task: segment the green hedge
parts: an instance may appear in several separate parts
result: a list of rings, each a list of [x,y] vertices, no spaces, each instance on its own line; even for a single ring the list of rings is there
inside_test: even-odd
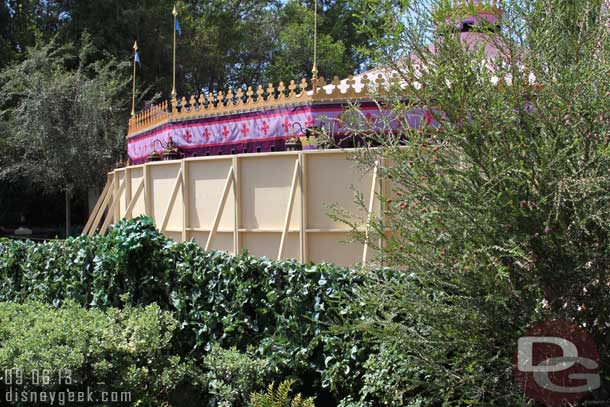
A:
[[[35,302],[20,304],[0,303],[0,364],[3,374],[0,390],[2,405],[11,401],[20,406],[39,405],[43,393],[63,393],[65,405],[69,405],[66,390],[85,391],[88,386],[99,396],[99,391],[116,392],[118,399],[123,393],[123,405],[157,405],[161,394],[169,393],[180,379],[168,353],[172,336],[177,324],[170,313],[161,311],[157,305],[150,305],[144,308],[125,307],[122,311],[111,307],[105,310],[86,309],[70,301],[58,308]],[[37,392],[37,398],[30,396],[31,392]],[[28,394],[24,401],[22,391]]]
[[[339,320],[357,318],[347,300],[361,282],[357,271],[326,264],[302,265],[295,261],[278,262],[246,255],[234,256],[221,252],[205,252],[194,242],[176,243],[159,233],[150,219],[142,217],[118,224],[109,234],[92,238],[82,237],[40,244],[30,242],[0,241],[0,301],[20,302],[34,300],[58,306],[69,299],[85,306],[104,308],[157,303],[161,309],[170,311],[179,323],[172,344],[175,353],[201,356],[217,345],[244,351],[248,349],[265,358],[269,367],[278,377],[295,376],[301,379],[302,384],[318,392],[327,389],[339,397],[357,389],[360,384],[360,367],[368,353],[350,333],[330,331],[330,326]]]
[[[51,405],[41,397],[55,397],[54,405],[70,405],[69,393],[92,391],[94,401],[80,404],[93,406],[120,405],[189,407],[194,405],[221,406],[246,406],[252,392],[264,389],[265,384],[272,379],[266,358],[255,355],[252,351],[241,352],[233,348],[224,349],[216,345],[202,358],[174,354],[171,345],[178,323],[168,311],[162,311],[154,304],[143,307],[106,308],[85,308],[70,300],[58,307],[38,302],[12,303],[0,302],[0,366],[3,374],[0,383],[0,405],[31,406]],[[117,403],[103,403],[101,392],[115,396]]]

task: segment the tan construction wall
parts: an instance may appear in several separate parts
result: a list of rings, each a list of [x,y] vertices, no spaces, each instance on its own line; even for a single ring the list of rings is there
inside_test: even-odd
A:
[[[302,262],[332,262],[343,266],[366,262],[371,256],[370,250],[361,244],[350,242],[350,230],[348,226],[329,217],[330,205],[334,204],[351,211],[360,221],[364,230],[369,212],[379,214],[379,199],[370,199],[380,193],[381,183],[375,171],[363,173],[356,169],[355,161],[349,159],[349,151],[332,150],[320,151],[309,151],[264,153],[190,158],[182,160],[156,162],[119,169],[109,173],[108,199],[104,208],[104,193],[97,204],[97,223],[95,209],[84,233],[92,234],[100,227],[99,232],[104,234],[109,225],[119,219],[146,214],[153,217],[158,228],[168,236],[178,241],[193,239],[204,248],[239,253],[245,250],[254,255],[278,259],[296,258]],[[362,193],[369,210],[363,210],[355,204],[355,191]],[[107,209],[110,215],[105,217],[99,212]]]

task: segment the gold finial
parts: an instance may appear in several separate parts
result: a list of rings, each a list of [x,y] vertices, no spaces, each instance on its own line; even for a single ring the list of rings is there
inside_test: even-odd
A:
[[[178,14],[175,4],[172,11],[172,14],[175,18]]]
[[[134,41],[134,43],[133,47],[134,51],[137,51],[138,49],[137,41]]]

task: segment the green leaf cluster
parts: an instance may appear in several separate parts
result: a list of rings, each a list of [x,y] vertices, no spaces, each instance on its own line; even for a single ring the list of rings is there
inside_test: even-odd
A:
[[[287,380],[280,383],[276,388],[274,384],[270,384],[265,392],[256,393],[252,394],[250,405],[252,407],[314,407],[314,403],[313,398],[306,398],[304,399],[300,393],[293,398],[289,397],[294,381]]]
[[[38,391],[43,392],[82,391],[89,387],[97,391],[128,393],[132,405],[156,405],[161,395],[173,390],[173,384],[164,379],[168,376],[177,377],[168,361],[171,340],[177,324],[169,312],[162,311],[155,305],[138,308],[126,307],[120,310],[115,308],[99,309],[87,309],[70,300],[57,308],[50,305],[29,301],[22,304],[0,302],[0,365],[5,373],[12,370],[12,382],[3,374],[2,390],[3,398],[9,391]]]

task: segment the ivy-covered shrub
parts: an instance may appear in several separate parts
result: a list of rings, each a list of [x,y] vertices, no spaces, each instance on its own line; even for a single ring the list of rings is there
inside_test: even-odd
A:
[[[70,299],[84,306],[104,308],[156,303],[160,308],[171,312],[178,323],[171,345],[175,354],[202,357],[217,346],[242,352],[249,350],[265,359],[266,368],[272,378],[299,377],[303,389],[333,392],[336,397],[341,397],[360,387],[361,367],[368,352],[352,333],[330,330],[336,320],[356,318],[349,302],[344,301],[361,282],[357,271],[328,264],[304,265],[294,261],[279,262],[247,255],[234,256],[221,252],[205,252],[194,242],[176,243],[157,232],[152,219],[142,217],[120,223],[106,236],[71,238],[65,241],[37,244],[30,242],[0,241],[0,301],[20,302],[31,299],[58,306]]]
[[[40,393],[61,392],[70,389],[75,392],[86,391],[87,387],[98,397],[101,391],[116,392],[125,404],[146,406],[159,404],[181,379],[179,370],[174,369],[167,356],[170,349],[170,343],[177,324],[170,314],[153,305],[142,308],[126,307],[122,309],[109,308],[105,310],[84,308],[69,300],[58,308],[37,302],[27,302],[23,304],[0,302],[0,365],[3,369],[2,394],[6,401],[20,401],[15,405],[38,405],[16,397],[24,391],[36,391]],[[10,391],[13,395],[13,400],[6,400]]]

